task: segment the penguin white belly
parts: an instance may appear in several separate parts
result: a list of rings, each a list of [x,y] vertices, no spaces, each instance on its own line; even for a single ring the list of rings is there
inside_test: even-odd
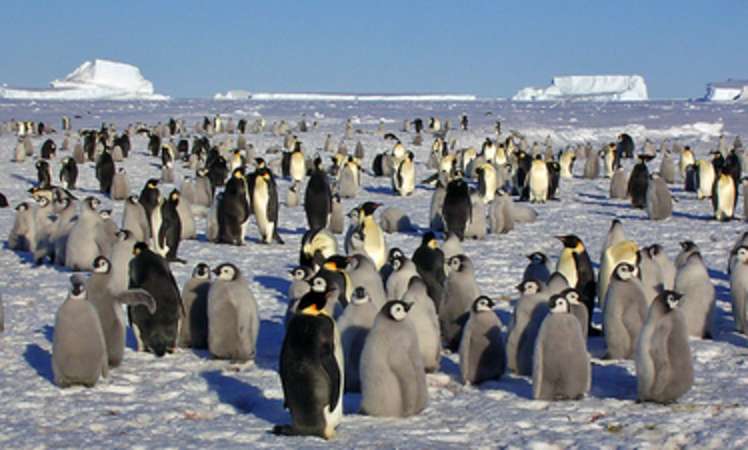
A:
[[[576,262],[575,264],[574,256],[572,251],[568,249],[564,249],[562,252],[558,261],[557,271],[561,273],[568,280],[569,286],[573,287],[576,286],[578,280],[577,275]]]
[[[529,182],[530,190],[530,202],[544,202],[547,200],[547,196],[549,183],[548,171],[541,168],[533,168],[530,173],[530,178]]]
[[[162,248],[159,241],[159,237],[162,221],[161,208],[159,203],[154,209],[151,214],[152,238],[151,240],[152,244],[151,246],[154,252],[159,254],[163,257],[168,252],[168,248],[165,244]]]
[[[305,175],[305,162],[302,156],[292,156],[289,170],[292,180],[297,181],[302,181]]]
[[[495,192],[497,188],[496,176],[494,171],[486,170],[484,173],[485,193],[483,197],[483,203],[487,204],[492,202],[495,196]]]
[[[715,179],[715,174],[711,163],[707,162],[699,162],[699,186],[697,198],[702,199],[711,197],[712,187],[714,183]]]
[[[729,177],[721,177],[718,184],[717,194],[718,196],[718,207],[715,215],[717,220],[726,220],[731,219],[734,215],[735,193],[734,185]]]
[[[403,165],[402,176],[401,174],[403,180],[402,184],[401,189],[404,195],[409,195],[414,191],[415,187],[415,166],[411,163],[407,163]]]
[[[365,253],[372,259],[379,271],[386,261],[386,251],[383,232],[373,218],[367,217],[364,222],[362,228],[364,236],[363,244]]]
[[[614,153],[610,151],[609,151],[605,153],[605,155],[604,160],[606,172],[605,176],[608,178],[612,177],[612,176],[614,172]]]
[[[269,221],[267,214],[267,208],[269,200],[269,193],[266,183],[257,182],[254,187],[253,198],[254,212],[259,230],[262,237],[265,242],[269,242],[272,240],[275,223]]]

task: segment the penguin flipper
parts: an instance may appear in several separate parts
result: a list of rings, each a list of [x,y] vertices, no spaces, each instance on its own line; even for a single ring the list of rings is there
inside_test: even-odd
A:
[[[132,306],[139,305],[146,306],[151,314],[155,313],[157,306],[155,300],[151,294],[143,289],[132,289],[118,294],[115,299],[118,303]]]
[[[329,410],[334,411],[338,405],[341,383],[341,375],[337,360],[335,356],[334,335],[334,326],[333,319],[328,318],[327,325],[323,328],[322,332],[325,337],[321,343],[320,356],[320,362],[330,381],[330,387]]]

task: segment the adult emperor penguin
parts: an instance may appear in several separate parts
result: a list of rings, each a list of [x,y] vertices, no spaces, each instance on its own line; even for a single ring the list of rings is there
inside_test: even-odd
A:
[[[306,174],[306,162],[304,153],[301,146],[301,142],[297,141],[294,146],[293,150],[289,156],[289,174],[292,180],[293,181],[298,183],[302,182]]]
[[[158,210],[154,210],[154,218],[153,223],[155,247],[168,261],[179,261],[177,254],[179,245],[181,240],[182,230],[181,220],[177,208],[180,201],[180,194],[178,190],[174,189],[169,195],[166,201],[162,204]]]
[[[86,283],[87,300],[94,306],[98,315],[105,341],[109,368],[119,367],[123,357],[125,346],[125,335],[124,312],[121,305],[144,305],[152,315],[156,309],[156,303],[152,296],[147,292],[141,289],[128,290],[117,293],[113,292],[110,287],[112,274],[112,267],[110,261],[105,256],[98,256],[93,263],[94,268],[93,273]]]
[[[154,178],[147,181],[140,194],[139,201],[143,208],[144,208],[148,224],[149,236],[153,233],[155,234],[157,230],[151,231],[151,220],[154,210],[159,207],[161,198],[160,192],[158,186],[159,180]]]
[[[671,291],[663,291],[655,300],[649,309],[645,324],[641,330],[636,349],[637,401],[647,401],[666,404],[672,403],[690,390],[694,380],[694,373],[688,336],[688,326],[684,315],[679,307],[681,294]]]
[[[257,224],[263,242],[268,244],[276,240],[280,245],[284,243],[278,232],[278,218],[279,204],[277,188],[274,177],[268,168],[259,168],[250,179],[249,191],[252,201],[252,208]]]
[[[381,307],[375,304],[369,296],[366,288],[359,286],[354,289],[351,301],[337,321],[340,332],[343,350],[343,359],[345,363],[345,392],[360,392],[360,384],[359,367],[364,344],[367,336]]]
[[[641,209],[645,207],[647,187],[649,182],[649,172],[647,166],[647,162],[653,158],[651,156],[644,154],[638,154],[639,161],[633,168],[628,181],[627,193],[630,198],[633,207]]]
[[[700,200],[702,199],[711,197],[714,184],[717,177],[715,171],[713,164],[709,161],[705,160],[698,160],[696,163],[698,178],[697,198]]]
[[[208,332],[208,347],[211,354],[217,358],[243,362],[254,359],[259,328],[259,321],[257,303],[249,287],[249,283],[244,277],[236,266],[230,263],[225,263],[216,267],[213,271],[217,278],[210,286],[207,300]]]
[[[478,177],[478,190],[482,200],[486,205],[493,201],[497,188],[497,184],[496,171],[494,165],[491,163],[484,163],[475,170]]]
[[[93,305],[88,301],[83,280],[73,276],[71,280],[72,286],[67,298],[60,307],[56,314],[52,347],[52,366],[55,384],[63,388],[75,385],[83,385],[92,388],[100,378],[108,376],[108,367],[106,345],[99,318]]]
[[[416,178],[415,167],[414,154],[412,151],[407,153],[405,157],[399,163],[393,175],[393,185],[396,192],[401,196],[408,196],[412,194],[415,189],[415,176]]]
[[[685,316],[689,335],[701,338],[714,338],[713,328],[715,306],[715,288],[709,276],[707,268],[700,253],[696,252],[688,256],[683,266],[679,267],[675,281],[675,291],[682,294],[679,304],[680,309]]]
[[[251,213],[251,208],[246,179],[241,169],[237,169],[232,174],[231,179],[227,182],[221,198],[217,206],[218,232],[218,238],[219,242],[237,245],[243,245],[246,234],[246,229]]]
[[[652,173],[647,187],[645,208],[648,217],[652,220],[662,220],[666,219],[672,215],[673,205],[672,196],[665,180],[657,173]]]
[[[304,196],[304,206],[308,225],[311,230],[321,229],[327,227],[332,209],[332,192],[322,165],[321,157],[317,156],[314,161],[314,166],[307,185]]]
[[[141,288],[149,292],[156,302],[156,311],[153,315],[144,305],[128,306],[128,316],[138,344],[138,350],[151,352],[160,358],[167,352],[172,352],[176,345],[179,323],[183,315],[183,307],[179,290],[166,260],[159,255],[151,251],[144,242],[138,242],[133,249],[134,258],[130,262],[130,289]]]
[[[575,235],[567,235],[563,236],[557,236],[564,246],[558,261],[556,270],[562,274],[568,282],[569,286],[578,290],[582,298],[582,301],[589,311],[590,325],[590,330],[592,333],[591,320],[594,309],[594,303],[596,292],[596,288],[595,273],[588,253],[582,241]]]
[[[37,187],[43,189],[48,189],[52,186],[52,182],[51,167],[49,162],[42,160],[38,160],[35,165],[37,172]]]
[[[381,269],[387,259],[387,250],[383,231],[375,219],[373,214],[381,205],[381,203],[371,202],[366,202],[358,208],[359,212],[359,230],[362,236],[363,246],[363,250],[373,261],[376,266],[377,270]]]
[[[344,373],[343,352],[340,335],[335,322],[325,311],[327,302],[334,302],[335,295],[329,291],[322,292],[310,291],[300,301],[298,307],[299,312],[289,320],[280,355],[279,369],[284,395],[284,406],[290,410],[292,422],[290,425],[279,425],[274,427],[273,433],[284,435],[312,435],[331,440],[335,435],[335,429],[342,420],[343,412]]]
[[[548,200],[548,196],[550,183],[550,174],[548,170],[548,167],[539,154],[533,161],[528,175],[525,180],[526,186],[529,191],[529,199],[531,203],[544,203]]]
[[[71,157],[67,157],[62,160],[62,166],[60,170],[59,178],[62,185],[65,189],[72,190],[76,189],[76,184],[78,176],[78,170],[76,161]]]
[[[111,193],[112,184],[115,171],[115,165],[110,153],[105,149],[98,158],[96,164],[96,178],[99,180],[100,192],[107,194]]]
[[[681,179],[685,180],[686,176],[686,171],[688,167],[696,164],[696,162],[694,154],[690,147],[691,146],[685,146],[681,152],[679,163],[679,168]]]
[[[428,398],[426,375],[419,347],[417,334],[414,326],[408,315],[410,305],[398,300],[387,302],[378,314],[366,340],[361,358],[360,370],[362,394],[361,413],[372,416],[387,417],[408,417],[419,413],[425,408]]]
[[[444,347],[454,352],[458,350],[463,327],[468,318],[471,305],[480,295],[480,291],[477,285],[473,263],[467,255],[455,255],[447,262],[449,269],[446,284],[446,293],[438,310],[440,325]]]
[[[743,334],[748,334],[748,319],[746,306],[746,301],[748,298],[748,246],[742,245],[735,250],[735,262],[731,265],[730,284],[732,307],[732,313],[735,323],[736,331]]]
[[[463,241],[467,224],[472,214],[469,188],[466,182],[459,173],[448,183],[442,209],[442,215],[446,231],[457,235]]]
[[[563,178],[569,179],[573,178],[573,166],[576,160],[575,152],[572,148],[568,148],[560,153],[559,157],[560,173],[560,177]]]
[[[112,200],[126,200],[129,195],[129,186],[126,171],[124,167],[120,167],[113,176],[111,190],[111,196]]]
[[[504,341],[501,332],[501,322],[493,309],[495,305],[491,299],[485,296],[476,298],[471,308],[469,318],[466,323],[459,346],[460,366],[460,371],[463,383],[468,384],[479,384],[485,381],[498,379],[504,374],[506,367],[506,357]]]
[[[638,277],[638,271],[634,265],[625,262],[617,265],[613,273],[611,281],[607,291],[605,305],[603,312],[603,327],[607,350],[607,357],[611,359],[633,359],[635,351],[636,341],[646,318],[648,305],[642,285]]]
[[[582,398],[589,389],[591,381],[591,370],[590,359],[578,320],[570,312],[570,308],[566,299],[560,295],[553,295],[549,301],[550,314],[544,319],[539,331],[535,346],[532,376],[533,398],[539,400],[572,400]]]
[[[728,221],[733,219],[738,197],[738,190],[735,179],[732,177],[727,169],[723,167],[719,172],[713,184],[712,191],[712,203],[715,219],[719,221]]]
[[[312,229],[307,231],[302,237],[299,258],[299,265],[313,268],[315,272],[324,260],[336,254],[338,249],[336,237],[326,229]]]

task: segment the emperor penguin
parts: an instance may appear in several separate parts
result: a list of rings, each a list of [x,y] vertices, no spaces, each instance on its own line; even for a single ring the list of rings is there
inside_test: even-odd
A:
[[[408,282],[406,291],[401,297],[402,301],[411,305],[409,316],[413,323],[418,335],[419,346],[426,372],[435,372],[439,367],[439,363],[441,355],[441,340],[439,320],[433,300],[428,295],[427,287],[421,278],[414,274]]]
[[[330,217],[329,222],[329,231],[335,234],[340,234],[344,232],[345,226],[345,215],[343,210],[343,206],[340,195],[336,193],[332,195],[332,204]]]
[[[127,178],[127,174],[124,167],[119,167],[115,174],[112,181],[111,192],[111,196],[112,200],[126,200],[129,195],[129,186]]]
[[[575,316],[579,322],[582,330],[582,334],[586,341],[587,337],[588,339],[590,322],[589,317],[589,312],[584,304],[580,302],[581,298],[579,292],[573,288],[568,288],[561,291],[560,295],[564,296],[564,297],[569,304],[571,314]]]
[[[625,170],[622,166],[618,166],[620,167],[616,168],[611,179],[609,193],[609,197],[612,199],[625,199],[627,196],[628,183],[628,178],[626,174]]]
[[[274,241],[280,244],[284,243],[278,232],[278,219],[279,205],[277,187],[273,176],[269,169],[265,168],[259,168],[251,179],[250,192],[253,213],[256,219],[258,228],[263,242],[268,244]]]
[[[125,203],[121,228],[129,230],[132,234],[133,238],[136,242],[145,241],[149,235],[149,222],[147,218],[146,213],[137,196],[132,195],[128,197]]]
[[[612,245],[605,250],[602,257],[598,276],[597,293],[600,307],[604,310],[606,295],[610,278],[617,265],[623,262],[633,265],[637,265],[637,253],[639,249],[638,245],[633,241],[624,239]]]
[[[698,160],[696,163],[698,178],[698,184],[697,197],[699,200],[712,197],[712,192],[716,177],[714,166],[710,161],[704,160]]]
[[[665,290],[673,290],[676,274],[676,268],[674,263],[668,256],[661,245],[657,244],[652,244],[647,250],[653,260],[659,269],[660,280]]]
[[[327,179],[327,175],[321,166],[321,157],[316,157],[314,161],[314,167],[307,183],[304,198],[304,206],[308,225],[311,230],[324,228],[328,226],[332,207],[332,192]]]
[[[514,228],[514,205],[509,194],[500,189],[496,193],[496,194],[489,210],[489,228],[491,233],[498,234],[502,234],[507,233]]]
[[[259,328],[259,319],[256,301],[249,287],[249,283],[240,272],[239,268],[230,263],[224,263],[213,269],[216,279],[210,286],[207,299],[208,335],[208,348],[211,354],[217,358],[243,362],[254,359]]]
[[[414,153],[410,150],[398,165],[395,172],[393,174],[393,185],[397,193],[401,196],[409,196],[414,192],[416,181],[415,163],[414,159],[415,157]]]
[[[557,236],[564,246],[557,264],[556,270],[562,274],[568,282],[569,286],[578,290],[581,296],[582,300],[589,312],[590,322],[593,314],[596,291],[595,273],[592,265],[591,260],[582,241],[575,235],[567,235],[563,236]]]
[[[94,260],[97,256],[106,254],[110,251],[108,237],[101,226],[102,220],[96,209],[100,204],[99,200],[93,197],[88,197],[82,204],[78,220],[73,226],[68,236],[65,253],[66,255],[65,266],[75,271],[84,270],[90,271]]]
[[[140,242],[135,245],[133,250],[134,258],[130,261],[129,268],[130,280],[128,289],[136,289],[140,288],[146,290],[156,300],[156,310],[154,314],[143,305],[128,306],[128,318],[136,338],[138,351],[152,352],[158,357],[164,356],[166,352],[173,352],[178,335],[179,324],[183,316],[183,307],[180,293],[167,261],[159,255],[151,251],[144,242]]]
[[[353,157],[348,157],[348,160],[345,162],[340,170],[337,186],[337,193],[343,198],[355,198],[359,189],[360,167]]]
[[[641,330],[636,348],[637,401],[646,401],[667,404],[672,403],[690,390],[694,380],[694,373],[690,347],[687,321],[679,306],[681,294],[671,291],[663,291],[655,300],[649,309],[645,323]]]
[[[54,254],[53,261],[55,265],[61,266],[65,266],[67,240],[77,218],[78,206],[78,201],[67,198],[60,202],[62,206],[58,210],[57,215],[57,219],[54,224],[54,228],[50,236],[50,244]],[[13,248],[10,244],[9,239],[9,247]]]
[[[679,304],[680,309],[685,317],[689,335],[701,338],[714,338],[713,327],[715,304],[715,288],[709,276],[707,268],[700,253],[696,252],[688,256],[683,266],[679,267],[675,281],[675,291],[682,294]]]
[[[108,356],[108,364],[110,368],[118,367],[123,359],[125,345],[125,328],[123,304],[132,305],[144,305],[152,315],[156,309],[156,302],[149,293],[141,289],[126,290],[116,293],[111,290],[112,265],[106,257],[98,256],[93,263],[94,269],[86,284],[87,300],[93,305],[97,312],[104,337]]]
[[[96,163],[96,178],[99,180],[100,192],[110,195],[111,193],[112,182],[115,174],[115,164],[108,150],[105,149],[99,156]]]
[[[629,177],[627,191],[627,193],[631,200],[632,205],[634,208],[643,209],[646,203],[646,196],[649,179],[649,172],[647,166],[647,162],[653,158],[645,154],[638,154],[639,162],[635,164]]]
[[[26,152],[24,146],[23,139],[19,138],[17,143],[15,147],[13,162],[18,162],[16,163],[24,162],[26,158]]]
[[[190,198],[186,196],[183,191],[177,191],[179,194],[179,200],[176,207],[181,225],[181,229],[180,240],[185,240],[196,239],[197,234],[195,224],[195,220],[193,214],[192,202]]]
[[[605,306],[603,312],[603,328],[607,350],[607,357],[611,359],[633,359],[635,351],[636,342],[646,317],[648,305],[642,285],[638,277],[638,270],[634,265],[624,262],[617,265],[612,275],[611,281],[606,294]]]
[[[155,210],[152,219],[152,225],[154,236],[153,242],[154,242],[153,248],[159,253],[170,261],[180,261],[177,255],[182,233],[182,226],[180,217],[177,209],[180,198],[180,194],[178,190],[174,189],[168,196],[166,201],[162,201],[160,207]]]
[[[161,195],[158,186],[159,180],[154,178],[147,181],[140,194],[139,201],[143,208],[144,208],[148,224],[149,237],[156,233],[158,231],[152,229],[152,219],[154,212],[160,205]]]
[[[359,229],[362,236],[363,244],[363,250],[373,261],[377,269],[380,270],[387,260],[387,249],[385,241],[384,233],[374,217],[374,213],[381,205],[381,203],[371,202],[365,202],[359,209]]]
[[[429,228],[434,231],[440,231],[444,230],[443,207],[446,194],[446,190],[441,181],[437,181],[437,183],[431,198],[429,218]]]
[[[597,153],[593,151],[589,151],[587,155],[584,166],[583,177],[586,179],[595,179],[599,177],[600,170],[600,166],[599,157]]]
[[[671,184],[675,182],[676,168],[670,150],[664,150],[660,165],[659,173],[666,183]]]
[[[442,209],[442,215],[446,231],[455,234],[463,241],[467,225],[472,215],[470,194],[468,185],[459,172],[457,176],[448,183]]]
[[[15,207],[16,212],[14,222],[8,237],[7,241],[9,249],[25,252],[32,252],[36,251],[37,244],[36,231],[36,226],[34,218],[34,210],[28,202],[22,202]]]
[[[488,204],[492,202],[498,187],[495,166],[491,163],[484,163],[475,170],[478,177],[478,191],[484,204]]]
[[[531,203],[545,203],[549,197],[550,176],[547,165],[539,155],[533,161],[528,175],[525,180],[526,186],[529,190],[529,199]]]
[[[393,254],[396,249],[390,252],[389,263],[393,270],[386,280],[386,292],[387,298],[394,299],[401,299],[408,289],[411,278],[418,275],[418,271],[416,266],[411,259],[402,254]]]
[[[607,147],[604,148],[602,152],[605,171],[604,174],[605,178],[611,178],[616,168],[620,165],[620,161],[618,156],[616,152],[616,147],[614,143],[610,143]]]
[[[299,265],[313,268],[315,272],[324,260],[336,254],[338,250],[337,240],[333,234],[325,228],[308,230],[302,237],[299,260]]]
[[[414,326],[408,315],[411,306],[399,300],[393,300],[384,305],[378,314],[365,342],[361,358],[360,369],[362,398],[361,403],[361,414],[382,417],[408,417],[419,413],[425,408],[428,400],[428,394],[425,369],[419,348],[418,337]]]
[[[722,168],[716,178],[713,184],[711,197],[714,214],[715,219],[719,221],[728,221],[733,219],[738,197],[738,190],[735,179],[729,173],[727,169]]]
[[[575,152],[572,148],[568,148],[561,152],[559,156],[560,174],[560,178],[570,179],[573,178],[573,166],[576,160]]]
[[[672,195],[664,179],[658,173],[652,173],[647,187],[645,207],[648,217],[652,220],[662,220],[666,219],[672,215],[673,205]]]
[[[479,296],[472,304],[469,317],[465,325],[459,348],[460,371],[463,383],[468,384],[479,384],[485,381],[499,379],[504,373],[506,369],[506,357],[504,341],[501,332],[501,322],[493,309],[495,303],[489,298],[485,296]]]
[[[364,287],[359,286],[354,289],[351,301],[337,321],[340,333],[343,350],[343,358],[345,365],[345,392],[360,392],[361,389],[359,371],[361,356],[367,336],[381,307],[372,301]]]
[[[427,232],[423,237],[420,245],[415,251],[413,255],[412,260],[415,265],[419,275],[427,285],[428,294],[434,303],[438,313],[442,301],[446,293],[445,285],[446,281],[445,266],[446,262],[443,251],[439,247],[438,242],[433,232]]]
[[[566,299],[560,295],[554,295],[548,300],[550,314],[544,319],[539,331],[535,345],[532,375],[533,398],[537,400],[574,400],[582,398],[589,390],[591,382],[591,368],[590,359],[578,320],[570,312],[570,307]]]
[[[237,169],[232,174],[231,179],[227,182],[221,197],[217,205],[218,237],[219,242],[235,245],[243,245],[246,234],[246,230],[251,213],[251,206],[246,179],[241,169]]]
[[[63,188],[70,190],[75,190],[78,176],[78,171],[77,164],[74,158],[70,157],[67,157],[62,160],[62,164],[59,175],[59,178]]]
[[[690,147],[691,146],[685,146],[681,152],[680,157],[679,163],[679,167],[680,175],[681,179],[685,180],[686,176],[686,171],[688,167],[696,164],[696,162],[694,154]]]
[[[289,187],[287,192],[286,201],[286,206],[290,208],[296,208],[300,203],[300,193],[301,183],[293,182]]]
[[[732,266],[730,277],[730,286],[732,306],[732,313],[735,323],[736,331],[743,334],[748,334],[748,319],[746,305],[746,301],[748,298],[748,246],[742,245],[735,250],[735,262]]]
[[[414,228],[412,223],[405,211],[397,207],[389,207],[384,209],[380,215],[380,226],[385,233],[392,233],[413,231]]]
[[[52,366],[55,384],[62,388],[74,385],[94,386],[100,378],[108,376],[109,364],[108,366],[106,345],[99,317],[93,305],[87,299],[87,295],[83,281],[75,276],[71,278],[72,287],[66,299],[56,313],[52,349]]]
[[[688,258],[694,253],[699,253],[700,250],[697,244],[690,240],[686,240],[679,243],[681,250],[677,256],[674,263],[677,271],[678,270],[685,265]]]
[[[452,257],[447,263],[449,267],[449,271],[446,282],[446,293],[438,310],[443,343],[444,347],[454,352],[458,350],[463,327],[469,315],[470,308],[475,299],[481,295],[476,281],[473,263],[467,255],[458,255]]]
[[[193,270],[191,278],[186,283],[182,289],[181,294],[185,312],[184,322],[181,325],[177,343],[179,347],[185,348],[204,349],[208,349],[208,295],[211,284],[211,272],[210,267],[206,264],[201,262],[197,264]]]
[[[542,252],[534,252],[526,256],[530,262],[525,269],[522,279],[523,281],[536,280],[544,283],[547,282],[550,276],[550,262],[547,256]]]
[[[467,238],[478,239],[480,240],[485,238],[487,232],[486,213],[484,204],[480,197],[478,191],[471,189],[470,195],[471,205],[471,215],[466,226],[464,237]]]
[[[298,313],[288,321],[280,355],[279,368],[284,398],[284,406],[290,410],[292,424],[274,426],[273,433],[283,435],[313,435],[328,439],[335,437],[336,428],[342,420],[343,412],[343,395],[345,384],[345,372],[341,337],[334,319],[327,314],[326,303],[334,301],[335,294],[328,291],[319,292],[312,291],[303,296],[298,305]]]

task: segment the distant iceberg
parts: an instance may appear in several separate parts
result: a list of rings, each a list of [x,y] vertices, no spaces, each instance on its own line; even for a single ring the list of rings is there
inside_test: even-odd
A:
[[[748,101],[748,80],[738,80],[728,79],[727,81],[721,82],[712,82],[707,85],[707,92],[703,100],[708,101],[726,102],[733,101]]]
[[[581,101],[641,101],[648,100],[647,87],[642,76],[636,75],[594,75],[592,76],[566,76],[554,77],[550,86],[543,88],[529,87],[521,89],[511,100],[517,101],[556,101],[560,100]]]
[[[167,96],[155,94],[153,84],[143,77],[138,67],[129,64],[99,59],[92,61],[86,61],[62,80],[55,80],[50,83],[51,88],[30,89],[22,88],[0,87],[0,98],[13,99],[58,100],[169,100]]]
[[[219,93],[214,96],[214,100],[248,100],[271,101],[359,101],[364,102],[371,101],[474,101],[478,98],[474,95],[456,94],[347,94],[325,93],[255,93],[244,90],[231,90],[224,94]]]

